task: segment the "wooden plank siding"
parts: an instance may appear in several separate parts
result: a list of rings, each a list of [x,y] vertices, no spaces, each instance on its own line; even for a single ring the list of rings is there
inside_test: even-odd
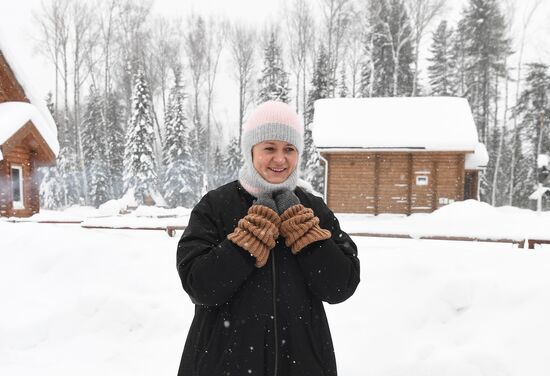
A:
[[[327,203],[334,211],[341,211],[361,213],[368,212],[374,212],[375,208],[375,191],[376,185],[371,182],[378,180],[376,179],[376,161],[374,155],[366,155],[361,158],[347,154],[331,154],[328,159],[329,165],[328,186],[330,190]]]
[[[443,205],[440,199],[450,202],[464,199],[464,166],[465,152],[322,152],[323,157],[328,161],[328,181],[326,202],[332,210],[338,212],[379,214],[386,213],[407,214],[433,211]],[[416,185],[417,176],[427,176],[427,185]]]
[[[9,216],[26,217],[38,212],[40,207],[39,198],[39,184],[37,170],[37,166],[55,166],[55,154],[32,122],[28,121],[1,145],[2,149],[3,159],[0,163],[0,216]],[[25,102],[30,103],[21,85],[17,80],[4,55],[0,52],[0,103],[7,102]],[[24,209],[13,209],[13,197],[11,177],[11,169],[12,165],[22,166],[22,177],[23,189],[22,194]],[[4,126],[0,122],[0,127]]]
[[[23,146],[12,147],[12,148],[4,154],[4,159],[1,163],[0,179],[2,184],[0,186],[3,187],[0,192],[0,216],[11,216],[24,217],[33,215],[39,211],[39,183],[36,178],[36,169],[31,159],[31,152]],[[11,166],[21,166],[23,179],[23,199],[24,209],[15,209],[13,206],[13,200],[11,186]]]
[[[0,103],[10,101],[20,101],[29,102],[25,96],[24,92],[22,88],[19,84],[14,75],[3,55],[0,50]]]

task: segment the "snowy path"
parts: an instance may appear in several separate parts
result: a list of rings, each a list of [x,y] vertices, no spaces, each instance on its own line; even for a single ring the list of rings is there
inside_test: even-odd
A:
[[[340,374],[344,376],[505,375],[547,376],[550,372],[550,322],[550,247],[541,247],[534,251],[522,251],[505,244],[497,244],[370,238],[356,238],[362,263],[362,282],[353,298],[339,305],[327,306]],[[188,327],[193,314],[193,306],[182,291],[175,267],[175,251],[178,238],[170,238],[160,231],[91,230],[69,225],[19,224],[0,222],[2,245],[0,251],[0,375],[18,376],[35,374],[56,376],[71,375],[175,375]]]

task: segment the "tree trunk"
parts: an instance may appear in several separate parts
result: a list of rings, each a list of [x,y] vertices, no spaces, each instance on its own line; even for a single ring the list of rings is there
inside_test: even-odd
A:
[[[507,56],[505,56],[504,59],[505,85],[504,111],[502,129],[500,134],[498,147],[494,170],[492,185],[492,196],[491,201],[493,206],[497,205],[496,204],[497,195],[496,195],[498,184],[498,178],[503,145],[507,119],[508,105],[509,84],[508,79]],[[498,108],[498,100],[495,100],[496,108]],[[495,109],[495,117],[498,111]],[[498,86],[498,75],[497,77],[497,88]],[[497,91],[497,98],[498,96],[498,89]]]

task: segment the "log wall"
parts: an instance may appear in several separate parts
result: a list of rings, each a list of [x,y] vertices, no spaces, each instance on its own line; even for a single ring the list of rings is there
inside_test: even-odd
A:
[[[27,217],[39,212],[39,183],[36,177],[36,169],[32,160],[32,153],[27,149],[21,146],[11,148],[9,151],[4,153],[4,159],[0,164],[0,216],[6,216]],[[11,177],[11,168],[13,165],[22,167],[23,183],[23,199],[24,209],[17,209],[13,207],[13,203]]]
[[[465,152],[356,152],[354,153],[322,153],[329,163],[327,198],[328,205],[333,211],[340,212],[381,214],[379,213],[391,213],[408,214],[422,212],[430,212],[447,204],[464,198],[464,162]],[[417,184],[417,176],[427,184],[423,185]]]
[[[28,102],[23,90],[16,80],[14,75],[12,71],[8,65],[1,51],[0,52],[0,103],[8,101],[23,101]]]

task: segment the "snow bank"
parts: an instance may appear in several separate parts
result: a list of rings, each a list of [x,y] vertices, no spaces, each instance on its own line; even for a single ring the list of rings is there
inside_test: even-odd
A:
[[[342,304],[326,305],[340,374],[347,376],[425,376],[429,375],[546,376],[550,373],[550,358],[546,355],[550,344],[550,254],[548,245],[534,251],[520,250],[507,244],[371,238],[355,237],[362,265],[361,282],[354,296]],[[182,290],[175,266],[177,239],[155,231],[88,230],[72,225],[0,222],[1,241],[0,254],[0,374],[14,376],[37,374],[48,376],[97,375],[176,375],[186,335],[194,313],[194,306]],[[341,218],[341,225],[347,230],[349,222]],[[386,222],[400,219],[385,217]]]
[[[526,238],[540,239],[550,239],[550,212],[537,212],[527,209],[506,206],[502,207],[494,207],[488,204],[474,200],[453,202],[429,214],[414,214],[410,216],[387,214],[378,215],[337,213],[338,218],[346,224],[346,231],[354,233],[404,234],[416,238],[434,236],[476,237],[482,239],[507,239],[522,240]],[[143,228],[147,227],[186,226],[192,209],[182,207],[172,208],[161,208],[153,206],[140,206],[125,214],[120,214],[121,210],[125,211],[128,205],[132,206],[136,203],[129,195],[118,200],[109,201],[98,209],[75,206],[61,212],[45,210],[29,218],[16,220],[33,222],[53,220],[58,221],[62,220],[81,221],[83,226],[90,226]],[[1,217],[0,221],[10,220]]]
[[[338,214],[339,218],[347,224],[348,232],[368,232],[394,234],[405,234],[417,238],[423,236],[456,236],[475,237],[483,239],[497,239],[501,238],[514,239],[537,238],[550,239],[550,212],[537,212],[530,210],[507,206],[497,207],[475,200],[453,202],[429,214],[414,214],[410,216],[400,215],[381,215],[377,216],[356,214]]]

